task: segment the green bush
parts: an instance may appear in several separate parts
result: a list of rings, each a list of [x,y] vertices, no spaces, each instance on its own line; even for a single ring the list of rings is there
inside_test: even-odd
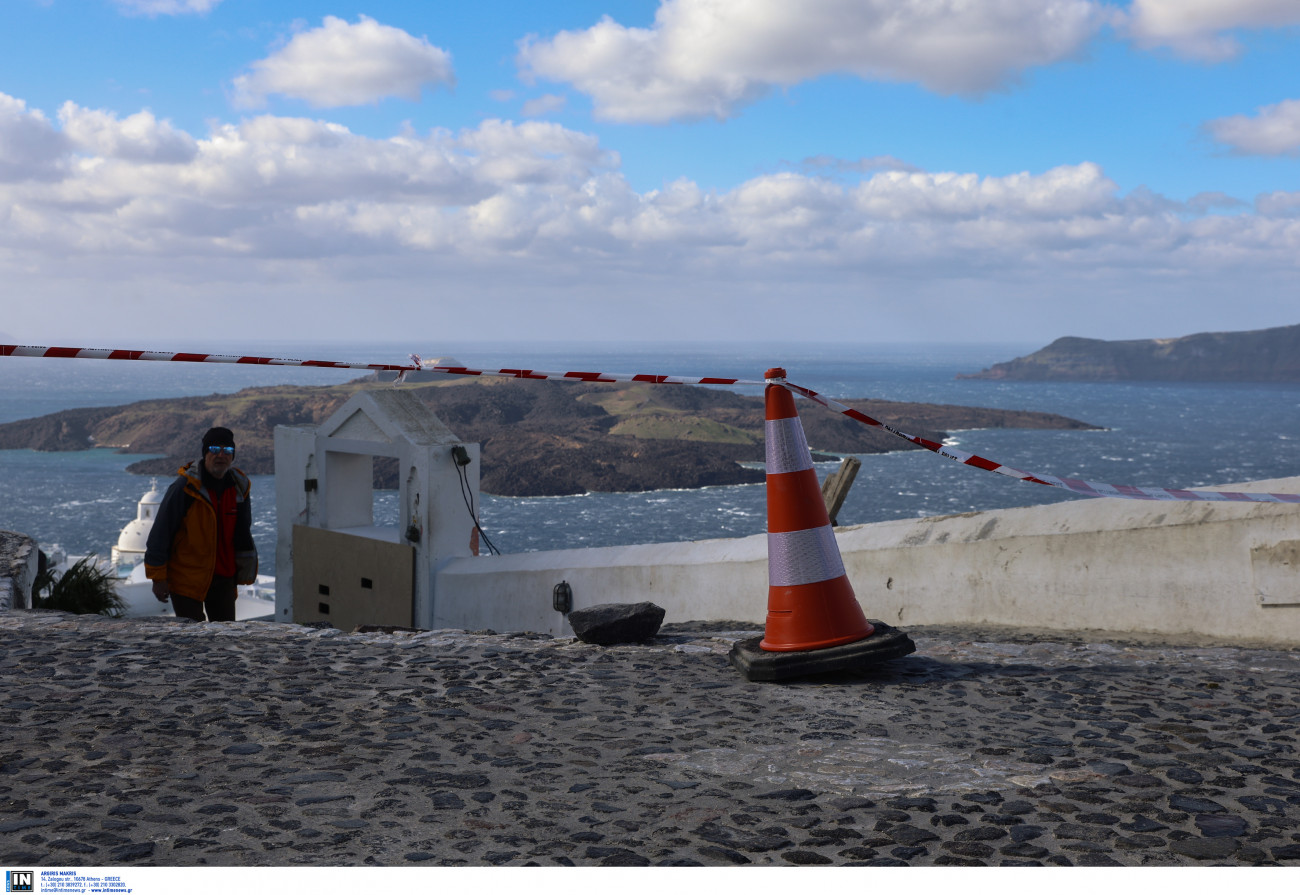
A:
[[[93,555],[81,559],[62,574],[50,569],[38,577],[35,583],[36,596],[33,602],[35,608],[65,611],[77,614],[100,614],[115,618],[122,617],[127,607],[116,591],[114,577],[97,566],[97,557]]]

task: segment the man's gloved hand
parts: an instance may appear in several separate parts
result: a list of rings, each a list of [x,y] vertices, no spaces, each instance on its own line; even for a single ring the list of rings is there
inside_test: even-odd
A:
[[[152,583],[152,591],[156,598],[161,602],[167,602],[170,596],[170,592],[166,580],[155,579]]]

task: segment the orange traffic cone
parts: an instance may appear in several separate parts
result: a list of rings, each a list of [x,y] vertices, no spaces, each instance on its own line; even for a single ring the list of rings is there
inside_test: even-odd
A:
[[[846,669],[905,656],[916,649],[908,636],[884,623],[867,621],[846,574],[791,392],[777,382],[785,378],[786,370],[774,367],[765,373],[767,497],[768,522],[769,594],[765,636],[736,643],[729,659],[750,680],[774,680]]]
[[[869,637],[875,631],[863,613],[846,574],[792,394],[783,386],[769,382],[765,390],[769,584],[768,614],[761,648],[770,651],[812,650],[849,643]],[[764,373],[767,380],[785,379],[785,369],[773,368]]]

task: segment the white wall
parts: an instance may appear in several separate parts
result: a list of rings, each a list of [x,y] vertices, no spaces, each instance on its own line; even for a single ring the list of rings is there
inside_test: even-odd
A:
[[[1145,501],[1083,498],[1058,504],[881,523],[836,529],[847,572],[867,615],[896,625],[977,624],[1198,636],[1214,642],[1259,642],[1300,647],[1300,505]],[[666,621],[730,619],[762,623],[767,599],[766,536],[750,538],[455,559],[440,568],[435,626],[571,634],[561,615],[551,608],[552,588],[563,579],[573,588],[574,609],[609,602],[651,601],[666,609]],[[1233,490],[1297,493],[1299,477],[1224,487]]]

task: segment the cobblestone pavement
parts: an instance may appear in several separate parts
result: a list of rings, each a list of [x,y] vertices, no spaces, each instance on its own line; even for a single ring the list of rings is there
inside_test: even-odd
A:
[[[1163,865],[1300,863],[1300,652],[1009,637],[972,630],[910,630],[919,652],[869,672],[784,684],[748,683],[726,663],[730,644],[758,631],[737,625],[670,625],[648,645],[601,647],[542,636],[446,632],[358,634],[255,622],[208,625],[0,611],[0,864],[15,865],[711,865]]]

